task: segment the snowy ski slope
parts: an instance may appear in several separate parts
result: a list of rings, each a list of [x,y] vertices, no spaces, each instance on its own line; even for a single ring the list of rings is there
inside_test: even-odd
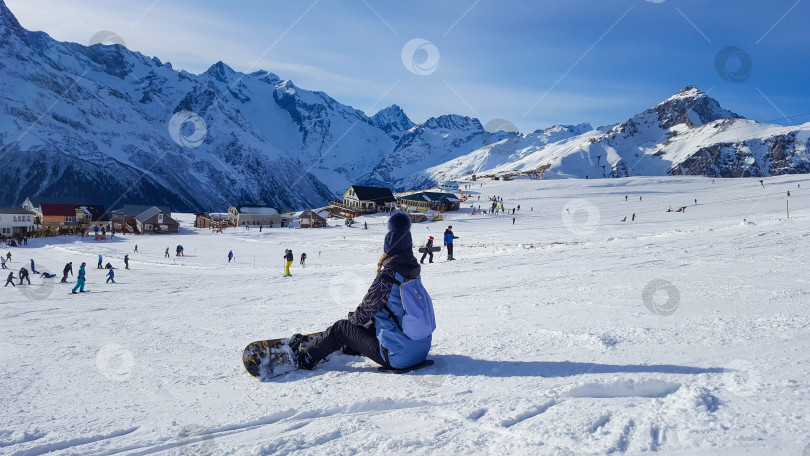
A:
[[[310,372],[296,372],[272,382],[260,383],[244,372],[240,357],[243,346],[254,340],[322,329],[354,308],[372,280],[385,232],[385,217],[369,216],[350,229],[337,222],[327,229],[238,229],[219,234],[191,228],[193,216],[179,215],[184,227],[181,235],[118,237],[105,243],[76,239],[32,240],[26,248],[11,248],[13,270],[35,259],[40,271],[60,272],[66,261],[87,262],[87,295],[69,295],[70,286],[32,278],[34,286],[0,289],[0,455],[113,455],[192,454],[256,455],[449,454],[638,454],[801,455],[810,442],[810,269],[806,260],[810,239],[810,180],[806,174],[766,179],[764,188],[756,179],[661,178],[475,182],[472,197],[503,196],[506,208],[521,206],[513,225],[511,216],[469,215],[469,203],[446,221],[416,224],[412,230],[416,246],[451,223],[457,236],[456,261],[424,265],[422,277],[435,302],[438,325],[431,356],[436,366],[406,375],[381,374],[370,361],[339,354]],[[282,278],[284,248],[309,255],[305,269],[295,264],[292,278]],[[117,267],[116,284],[105,284],[102,271],[95,269],[98,253]],[[187,256],[164,258],[178,243],[183,245]],[[123,270],[123,253],[130,253],[130,270]],[[236,263],[227,264],[228,249],[235,251]]]

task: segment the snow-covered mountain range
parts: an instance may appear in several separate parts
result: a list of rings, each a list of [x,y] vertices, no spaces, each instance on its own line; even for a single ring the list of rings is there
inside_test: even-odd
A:
[[[84,196],[103,204],[138,203],[170,205],[176,210],[221,210],[236,204],[266,204],[289,210],[324,205],[352,184],[378,184],[400,190],[434,185],[437,181],[477,174],[510,174],[548,168],[551,173],[580,177],[618,177],[632,175],[697,174],[716,176],[757,176],[810,171],[806,150],[810,126],[784,127],[753,122],[721,108],[717,102],[691,86],[661,104],[618,125],[594,130],[590,125],[557,126],[527,134],[505,131],[487,131],[478,119],[446,114],[415,125],[399,106],[391,105],[371,117],[320,92],[304,90],[270,72],[238,73],[220,61],[198,76],[173,69],[171,65],[116,45],[59,43],[44,33],[26,31],[0,0],[0,183],[0,205],[18,205],[28,196]]]

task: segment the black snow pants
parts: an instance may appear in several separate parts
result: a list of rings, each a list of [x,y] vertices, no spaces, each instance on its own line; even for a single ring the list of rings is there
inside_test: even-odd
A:
[[[453,243],[447,243],[446,246],[448,254],[448,260],[453,259],[454,259],[453,254]]]
[[[333,352],[340,350],[347,354],[366,356],[384,367],[391,367],[389,363],[383,358],[380,352],[380,346],[374,326],[368,328],[354,325],[345,319],[336,322],[320,335],[307,344],[307,351],[316,363],[323,359]]]
[[[420,263],[423,263],[425,257],[429,255],[429,263],[432,263],[433,261],[433,254],[432,250],[426,250],[423,254],[420,260]]]

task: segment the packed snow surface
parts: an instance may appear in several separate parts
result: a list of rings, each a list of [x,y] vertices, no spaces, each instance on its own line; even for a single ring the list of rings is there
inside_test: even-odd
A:
[[[87,294],[70,295],[70,286],[32,276],[33,285],[0,289],[0,453],[12,455],[215,454],[233,455],[474,454],[742,454],[801,455],[810,443],[810,234],[810,180],[806,174],[765,179],[661,178],[474,181],[462,210],[442,221],[413,224],[414,246],[454,225],[457,261],[447,262],[442,251],[421,273],[434,301],[438,325],[431,354],[435,366],[403,375],[379,373],[372,361],[336,354],[310,372],[298,371],[265,383],[248,376],[241,363],[241,350],[251,341],[323,329],[355,308],[372,280],[386,230],[384,215],[364,217],[352,229],[333,219],[325,229],[230,229],[220,234],[192,228],[193,216],[178,214],[183,227],[180,235],[118,236],[106,242],[75,238],[36,239],[11,251],[13,271],[36,260],[37,270],[59,273],[66,262],[87,263]],[[521,205],[515,216],[471,215],[470,204],[487,209],[491,195],[503,196],[506,209]],[[282,278],[284,249],[308,253],[306,268],[295,263],[292,277]],[[106,271],[96,269],[99,253],[116,267],[116,284],[104,284]],[[182,243],[186,256],[165,258],[164,250]],[[129,253],[130,270],[123,269],[123,254]],[[232,248],[237,260],[229,265],[226,255]]]

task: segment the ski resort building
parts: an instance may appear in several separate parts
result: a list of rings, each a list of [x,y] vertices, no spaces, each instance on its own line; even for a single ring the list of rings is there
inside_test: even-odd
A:
[[[106,224],[111,220],[110,216],[103,205],[95,204],[90,204],[85,200],[79,197],[28,197],[23,203],[22,207],[35,213],[44,225],[45,223],[45,212],[49,212],[49,223],[46,225],[57,226],[73,225],[78,224],[87,225],[95,223],[101,223]],[[73,218],[62,220],[57,217],[72,217]],[[47,211],[43,210],[44,205],[48,207]],[[61,214],[54,213],[57,209]],[[69,213],[72,207],[73,215]]]
[[[124,205],[122,209],[112,211],[111,215],[112,223],[112,227],[116,232],[131,233],[140,233],[137,217],[141,214],[153,207],[157,207],[161,212],[170,216],[171,218],[171,212],[168,207],[160,206],[130,205]]]
[[[32,211],[20,208],[0,208],[0,237],[7,238],[20,234],[27,233],[35,229],[35,215]]]
[[[170,217],[171,216],[159,208],[153,206],[136,216],[137,226],[138,231],[143,234],[158,233],[175,233],[179,232],[179,223]]]
[[[343,195],[343,203],[333,202],[333,205],[339,205],[356,213],[361,214],[374,213],[387,210],[395,206],[396,200],[391,190],[387,188],[352,185]]]
[[[327,219],[312,210],[308,210],[301,213],[299,217],[299,226],[302,228],[322,228],[327,226]]]
[[[196,213],[194,226],[195,228],[210,229],[222,229],[228,227],[228,213]]]
[[[403,194],[397,198],[397,202],[401,210],[408,212],[418,212],[425,213],[430,210],[443,212],[459,210],[461,201],[457,196],[451,193],[426,191]]]
[[[231,225],[236,226],[278,226],[285,227],[289,225],[292,218],[281,214],[276,208],[265,206],[243,206],[241,205],[229,208],[228,215],[228,220]]]
[[[459,184],[457,182],[451,181],[447,181],[439,184],[438,187],[441,190],[445,192],[455,193],[459,192],[460,188]]]

